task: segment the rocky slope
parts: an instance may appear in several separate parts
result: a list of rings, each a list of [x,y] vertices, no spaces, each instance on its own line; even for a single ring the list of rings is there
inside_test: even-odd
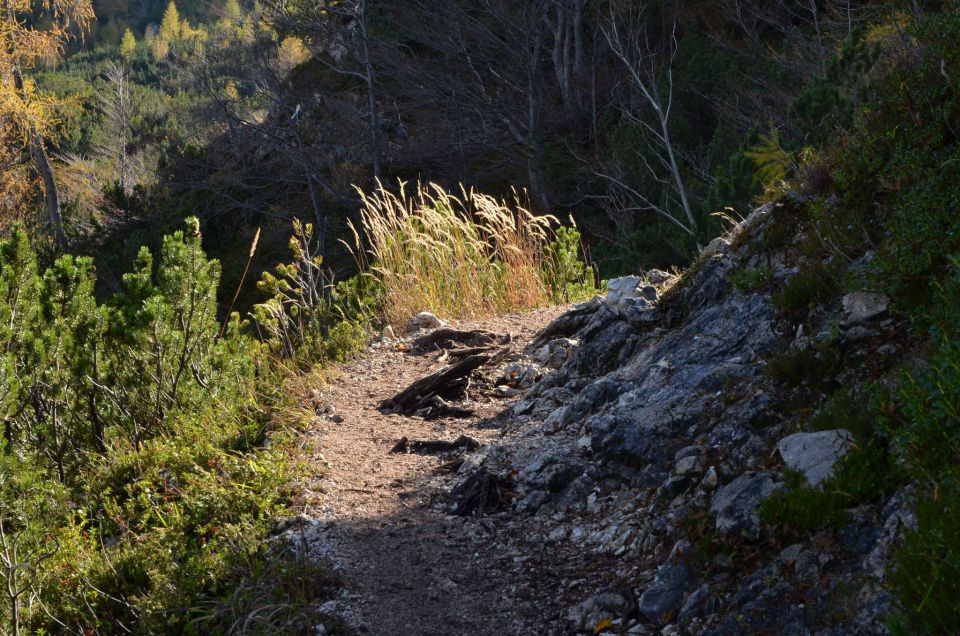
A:
[[[866,369],[882,368],[900,353],[901,326],[887,315],[888,299],[868,292],[837,294],[798,314],[779,309],[768,292],[796,275],[802,259],[783,203],[760,207],[728,235],[713,242],[680,280],[660,272],[612,281],[607,296],[576,307],[547,326],[527,349],[530,364],[560,366],[537,381],[498,421],[504,437],[467,456],[448,504],[456,514],[482,516],[499,510],[540,521],[540,539],[561,553],[576,548],[587,561],[591,555],[608,557],[607,589],[582,589],[565,614],[564,633],[819,634],[881,633],[890,601],[883,584],[897,539],[913,522],[906,490],[845,511],[843,524],[805,533],[762,522],[760,503],[795,481],[821,489],[841,457],[857,444],[852,434],[841,428],[804,431],[815,406],[808,390],[789,381],[791,365],[810,359],[823,377],[802,380],[842,386],[857,384]],[[490,483],[504,484],[513,495],[507,500],[469,496]],[[762,270],[764,286],[743,283],[743,271]],[[870,268],[870,253],[848,268]]]
[[[825,403],[882,376],[911,350],[887,297],[854,287],[873,266],[873,255],[830,265],[855,283],[841,286],[820,275],[824,262],[802,249],[805,231],[789,199],[760,208],[727,235],[712,242],[682,277],[656,271],[610,282],[608,293],[562,313],[552,310],[459,327],[486,330],[459,349],[437,348],[438,324],[432,316],[413,337],[383,339],[310,399],[318,414],[314,440],[322,452],[304,511],[285,534],[342,575],[344,591],[320,611],[341,620],[349,633],[578,634],[885,634],[884,621],[893,604],[884,584],[903,530],[915,524],[909,487],[866,489],[879,464],[852,461],[870,453],[871,439]],[[481,366],[468,377],[456,376],[442,394],[422,395],[406,387],[445,376],[471,358]],[[396,409],[398,394],[413,398],[413,412]]]

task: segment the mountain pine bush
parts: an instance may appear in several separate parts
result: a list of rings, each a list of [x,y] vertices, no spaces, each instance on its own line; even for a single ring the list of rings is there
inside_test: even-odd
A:
[[[263,573],[263,539],[270,519],[282,513],[286,490],[298,467],[286,451],[283,431],[269,427],[272,400],[260,386],[281,383],[257,340],[245,334],[237,316],[231,317],[222,338],[215,305],[220,266],[203,253],[197,220],[191,218],[184,229],[164,238],[156,264],[150,251],[143,249],[122,293],[101,304],[94,297],[95,273],[91,259],[62,256],[42,273],[23,230],[0,242],[0,412],[4,429],[0,465],[0,626],[8,633],[227,633],[239,612],[252,612],[252,623],[268,633],[297,630],[298,607],[257,619],[255,610],[236,596],[240,591],[260,599],[253,571]]]

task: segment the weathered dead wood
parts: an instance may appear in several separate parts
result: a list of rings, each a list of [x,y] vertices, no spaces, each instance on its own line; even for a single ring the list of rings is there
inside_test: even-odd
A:
[[[554,320],[541,330],[534,340],[526,347],[529,352],[540,348],[556,338],[574,336],[578,331],[586,326],[603,304],[599,298],[595,298],[587,302],[574,307]]]
[[[494,351],[499,347],[493,346],[480,346],[476,347],[467,347],[447,350],[449,357],[461,359],[471,355],[475,355]]]
[[[444,349],[453,349],[459,346],[478,347],[488,347],[497,343],[506,344],[505,340],[510,336],[503,336],[484,330],[474,330],[468,331],[449,328],[440,328],[414,340],[413,344],[415,348],[427,350]]]
[[[464,450],[462,451],[475,450],[480,447],[480,443],[476,440],[466,435],[461,435],[453,440],[410,440],[406,437],[402,437],[394,446],[389,453],[411,453],[434,454]]]
[[[465,481],[453,489],[451,495],[455,502],[452,511],[454,515],[481,517],[489,513],[505,508],[513,498],[513,482],[507,477],[502,477],[481,468]]]
[[[469,382],[469,374],[494,359],[494,354],[485,353],[468,356],[459,362],[418,380],[393,397],[381,402],[380,409],[395,413],[413,414],[423,409],[438,406],[432,399],[436,397],[445,400],[459,399],[463,397]]]

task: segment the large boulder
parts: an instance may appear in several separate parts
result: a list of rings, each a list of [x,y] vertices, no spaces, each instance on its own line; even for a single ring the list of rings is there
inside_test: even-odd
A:
[[[781,439],[776,446],[787,467],[802,473],[810,485],[817,486],[831,477],[836,462],[848,452],[853,444],[853,436],[849,431],[842,429],[803,433],[797,433]]]

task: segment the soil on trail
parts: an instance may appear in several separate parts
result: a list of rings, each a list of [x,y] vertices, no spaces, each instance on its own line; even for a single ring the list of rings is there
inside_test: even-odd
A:
[[[475,388],[457,406],[476,410],[475,417],[428,420],[379,412],[378,405],[418,379],[443,367],[437,352],[425,353],[394,345],[370,349],[340,371],[328,384],[315,389],[313,400],[321,411],[310,431],[320,453],[317,474],[311,482],[306,513],[319,521],[319,535],[311,549],[333,564],[345,583],[341,597],[324,608],[348,621],[356,630],[374,634],[491,634],[562,633],[563,590],[576,587],[584,565],[581,558],[549,553],[535,518],[516,518],[507,511],[479,518],[452,516],[446,503],[454,471],[443,469],[452,456],[389,452],[399,440],[453,440],[463,434],[484,444],[500,437],[499,425],[490,421],[512,402]],[[512,349],[519,352],[562,308],[550,308],[456,327],[513,334]]]

